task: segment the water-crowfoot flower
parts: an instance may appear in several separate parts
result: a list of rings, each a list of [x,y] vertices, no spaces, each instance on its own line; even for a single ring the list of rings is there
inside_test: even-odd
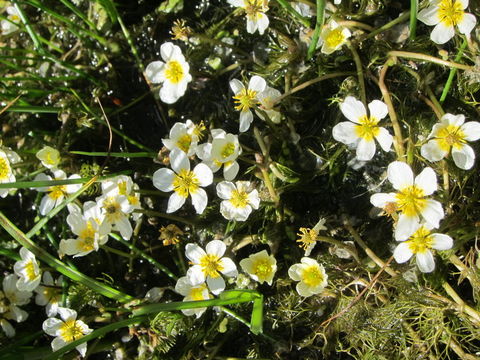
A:
[[[0,149],[0,183],[16,182],[15,176],[11,167],[11,164],[21,161],[20,157],[14,152],[10,150],[6,149]],[[10,190],[10,189],[0,189],[0,197],[5,198]]]
[[[417,265],[420,271],[426,273],[432,272],[435,267],[434,257],[432,253],[431,249],[440,250],[447,250],[452,248],[453,244],[453,239],[448,235],[436,233],[431,233],[432,227],[427,224],[419,224],[411,235],[395,238],[401,242],[394,251],[394,257],[397,263],[403,263],[409,260],[415,254]]]
[[[175,287],[175,291],[185,297],[184,298],[183,301],[193,301],[208,300],[212,298],[209,292],[207,285],[204,283],[194,286],[189,283],[188,278],[185,276],[178,279]],[[181,310],[185,315],[190,316],[195,315],[197,319],[204,313],[207,308],[197,308],[195,309],[185,309]]]
[[[322,45],[321,52],[328,55],[331,54],[343,46],[351,35],[351,32],[346,28],[340,25],[333,20],[330,20],[323,28],[319,40]]]
[[[133,231],[129,218],[133,210],[133,208],[128,199],[127,196],[116,193],[109,193],[96,198],[97,205],[99,206],[104,217],[103,222],[107,223],[115,230],[119,231],[123,239],[128,240],[131,238]]]
[[[7,14],[7,19],[1,20],[0,22],[1,34],[4,35],[8,35],[16,31],[20,27],[16,24],[19,24],[21,19],[17,10],[14,6],[8,6],[6,9]]]
[[[48,193],[42,198],[39,209],[41,215],[45,215],[60,204],[64,199],[64,197],[77,191],[81,188],[81,184],[71,184],[67,185],[57,185],[46,187],[42,187],[36,188],[37,191],[44,192]],[[54,176],[54,180],[66,180],[67,177],[64,171],[58,169],[54,169],[53,172]],[[53,180],[51,176],[42,173],[35,176],[35,181],[49,181]],[[78,179],[81,177],[77,174],[74,174],[70,176],[69,175],[68,180],[74,179]]]
[[[265,121],[266,119],[265,113],[273,123],[278,124],[281,122],[281,113],[274,108],[277,103],[277,101],[281,96],[281,92],[273,87],[266,86],[264,90],[257,95],[258,101],[258,109],[255,109],[255,112],[259,118]]]
[[[429,6],[418,13],[417,19],[430,26],[435,26],[430,35],[431,40],[438,44],[443,44],[449,41],[455,34],[455,26],[457,26],[460,32],[468,37],[475,26],[476,22],[475,16],[464,11],[468,6],[469,0],[430,0]]]
[[[223,165],[223,174],[225,179],[229,181],[233,180],[239,172],[239,165],[236,160],[242,151],[237,135],[227,133],[221,129],[212,129],[211,132],[213,138],[211,143],[205,143],[198,146],[196,154],[215,174]]]
[[[79,339],[86,335],[91,333],[93,330],[88,327],[83,321],[77,319],[77,312],[67,308],[59,307],[58,310],[61,320],[57,318],[51,317],[44,321],[42,325],[43,331],[49,335],[55,337],[51,344],[53,352],[74,341]],[[84,343],[76,347],[76,348],[83,358],[85,356],[88,344]]]
[[[116,177],[106,180],[102,182],[102,189],[103,195],[108,196],[117,196],[117,195],[126,197],[131,208],[130,207],[131,212],[137,210],[142,209],[140,199],[140,193],[138,192],[139,188],[138,185],[133,182],[131,176],[121,175]],[[133,213],[132,218],[136,221],[143,214],[139,213]]]
[[[247,89],[239,79],[234,79],[230,81],[230,87],[235,95],[233,97],[236,103],[235,110],[240,111],[239,128],[240,133],[248,130],[253,119],[253,115],[251,109],[257,106],[259,103],[258,95],[265,90],[267,85],[265,80],[259,76],[255,75],[250,79]]]
[[[193,286],[198,286],[206,281],[208,287],[213,294],[217,295],[225,289],[225,282],[220,273],[228,277],[234,277],[238,274],[236,266],[230,258],[223,256],[226,250],[226,246],[221,240],[211,240],[206,246],[205,250],[195,244],[187,244],[185,249],[186,255],[193,265],[189,268],[186,275],[190,284]]]
[[[301,262],[291,266],[288,271],[288,274],[291,279],[300,282],[296,285],[296,289],[299,295],[306,297],[321,293],[326,286],[328,277],[323,266],[313,259],[308,257],[302,257]]]
[[[182,151],[178,149],[173,149],[170,153],[170,163],[173,171],[167,168],[162,168],[156,171],[153,175],[153,185],[158,189],[164,192],[173,192],[169,199],[167,209],[167,213],[174,212],[183,206],[188,196],[191,196],[193,206],[198,214],[202,214],[208,202],[207,194],[202,188],[211,184],[213,180],[213,173],[207,165],[201,163],[195,166],[192,172],[190,169],[190,163],[186,154]]]
[[[473,166],[475,158],[475,154],[473,150],[467,143],[467,141],[475,141],[480,139],[480,123],[475,121],[465,122],[465,115],[455,115],[447,113],[443,115],[439,123],[435,124],[431,132],[428,137],[429,141],[421,147],[421,155],[430,161],[435,162],[440,160],[447,156],[451,151],[454,162],[460,169],[468,170]]]
[[[317,243],[317,239],[319,231],[328,229],[324,225],[326,221],[325,219],[320,219],[314,227],[313,229],[307,228],[300,228],[298,233],[299,239],[296,240],[299,244],[300,247],[304,249],[306,257],[310,256],[311,252]]]
[[[61,160],[59,151],[49,146],[45,146],[40,150],[36,153],[36,157],[41,161],[42,165],[49,169],[56,169]]]
[[[259,252],[251,255],[247,258],[241,260],[239,264],[244,271],[254,280],[260,283],[266,282],[270,285],[272,284],[273,278],[277,270],[276,260],[273,255],[269,255],[265,249]]]
[[[74,239],[61,239],[59,246],[59,255],[73,255],[73,257],[79,257],[84,256],[93,251],[98,251],[100,245],[105,244],[108,240],[108,235],[111,230],[111,222],[105,221],[106,215],[96,202],[88,201],[83,204],[84,211],[72,211],[67,217],[67,222],[71,230],[78,237]]]
[[[8,320],[13,320],[17,322],[24,322],[28,317],[28,313],[18,307],[28,303],[33,293],[29,291],[20,291],[17,287],[18,277],[14,274],[10,274],[5,276],[2,283],[3,288],[0,292],[0,325],[7,336],[12,338],[15,334],[15,330]]]
[[[36,260],[35,255],[26,248],[22,247],[19,252],[21,259],[14,264],[14,270],[15,274],[19,277],[17,284],[18,290],[23,291],[32,291],[39,285],[41,278],[41,271]]]
[[[235,184],[227,181],[222,181],[216,185],[217,195],[223,200],[220,205],[220,212],[227,220],[246,221],[253,209],[258,209],[260,201],[257,189],[251,190],[251,183],[247,181],[237,181]]]
[[[185,93],[188,83],[193,79],[189,73],[189,65],[186,61],[179,47],[170,42],[167,42],[161,45],[160,51],[163,61],[155,61],[150,63],[145,70],[145,75],[148,80],[155,84],[162,83],[162,87],[160,90],[160,99],[167,104],[175,103]]]
[[[160,228],[160,235],[159,240],[163,240],[163,245],[166,246],[177,244],[180,242],[181,238],[180,238],[184,233],[177,225],[173,224],[170,224],[165,227],[162,226],[161,230]]]
[[[187,120],[183,123],[178,122],[174,124],[169,133],[169,138],[162,139],[164,146],[170,151],[177,148],[185,152],[189,156],[194,155],[199,139],[198,132],[198,128],[191,120]]]
[[[437,181],[435,173],[430,167],[425,168],[419,175],[414,178],[413,172],[407,163],[396,161],[389,164],[387,170],[387,176],[394,189],[398,191],[397,193],[378,193],[371,196],[370,201],[374,206],[385,209],[387,213],[392,214],[398,211],[399,215],[395,230],[395,238],[400,239],[407,237],[417,229],[422,217],[428,225],[434,228],[438,228],[440,220],[444,218],[444,212],[441,203],[435,200],[426,198],[437,190]]]
[[[367,161],[372,159],[376,151],[375,140],[377,140],[384,151],[390,151],[393,140],[393,138],[385,128],[378,126],[379,121],[389,113],[386,104],[378,100],[371,101],[368,105],[370,115],[367,115],[366,109],[362,102],[349,95],[340,106],[342,112],[350,121],[337,123],[332,130],[334,139],[348,145],[352,144],[356,146],[356,156],[358,160]]]
[[[269,19],[265,14],[268,10],[268,4],[269,0],[228,0],[228,3],[233,6],[242,8],[245,11],[247,20],[247,32],[251,34],[258,30],[259,34],[262,35],[267,28],[269,24]]]
[[[57,313],[62,294],[62,286],[63,276],[59,276],[55,281],[49,271],[44,271],[42,278],[42,284],[44,285],[40,285],[33,291],[36,293],[35,302],[38,305],[42,306],[46,306],[46,313],[48,317],[54,317]]]

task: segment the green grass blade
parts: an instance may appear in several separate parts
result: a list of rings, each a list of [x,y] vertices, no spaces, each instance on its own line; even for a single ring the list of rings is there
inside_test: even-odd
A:
[[[250,324],[251,322],[251,329],[252,333],[257,334],[255,335],[260,334],[263,332],[263,295],[260,294],[260,295],[256,297],[253,303],[253,307]]]
[[[307,60],[311,59],[316,49],[321,30],[322,30],[324,22],[325,9],[326,5],[326,1],[324,0],[317,0],[316,3],[317,8],[316,11],[316,24],[313,36],[312,37],[312,42],[311,42],[307,52]]]
[[[410,15],[410,24],[409,29],[410,27],[410,33],[409,37],[411,41],[415,40],[416,34],[417,17],[418,7],[418,0],[411,0]]]
[[[285,0],[276,0],[290,15],[304,26],[308,28],[310,28],[310,21],[304,17],[290,5],[290,3]]]
[[[95,152],[73,151],[68,151],[72,154],[75,154],[87,156],[105,156],[125,158],[155,158],[157,155],[157,153],[149,152],[133,152],[135,153],[127,152],[121,152],[123,153],[115,152],[108,153],[106,152]]]
[[[30,113],[58,113],[62,111],[62,109],[58,107],[40,106],[12,106],[6,110],[9,112]]]

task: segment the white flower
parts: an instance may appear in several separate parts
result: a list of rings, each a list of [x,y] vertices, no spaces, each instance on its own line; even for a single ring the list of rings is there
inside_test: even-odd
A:
[[[60,204],[64,199],[66,195],[74,193],[81,188],[81,184],[71,184],[67,185],[58,185],[46,187],[42,187],[36,188],[37,191],[49,193],[42,198],[39,209],[41,215],[45,215]],[[63,180],[67,179],[65,172],[56,168],[53,172],[54,176],[54,180]],[[53,178],[43,173],[36,175],[34,181],[51,181]],[[68,179],[79,179],[80,175],[74,174],[70,176],[69,175]]]
[[[233,180],[239,172],[239,165],[236,160],[242,151],[237,135],[227,133],[221,129],[212,129],[211,132],[213,139],[211,143],[200,144],[197,148],[197,155],[215,174],[223,165],[223,175],[226,180]]]
[[[236,184],[226,181],[222,181],[216,186],[217,194],[222,200],[220,207],[220,212],[226,219],[230,220],[245,221],[253,210],[251,209],[258,209],[260,201],[257,190],[256,189],[249,191],[251,187],[250,182],[244,181],[237,181]]]
[[[100,208],[104,217],[104,221],[112,226],[114,230],[118,230],[120,233],[123,239],[128,240],[132,237],[133,229],[129,219],[130,213],[132,213],[133,209],[126,195],[112,194],[107,194],[96,198],[97,204]]]
[[[67,222],[73,233],[78,237],[74,239],[61,240],[59,246],[59,252],[61,255],[65,254],[77,257],[84,256],[95,250],[98,251],[99,246],[105,244],[108,240],[108,235],[111,230],[111,222],[104,221],[106,216],[102,211],[98,204],[92,201],[84,202],[84,213],[76,211],[70,213],[67,217]]]
[[[435,173],[430,167],[425,168],[415,179],[411,168],[404,162],[395,161],[389,164],[387,171],[388,180],[398,192],[396,193],[379,193],[371,196],[370,201],[374,206],[388,210],[388,214],[399,210],[400,213],[395,231],[395,238],[400,239],[407,237],[417,229],[422,217],[432,228],[438,228],[440,220],[444,218],[444,212],[441,203],[435,200],[426,198],[437,190],[437,181]]]
[[[268,0],[227,0],[230,5],[244,9],[246,14],[247,20],[247,32],[251,34],[255,33],[257,29],[261,36],[269,25],[269,19],[265,14],[268,10]]]
[[[221,240],[211,240],[206,246],[206,252],[199,246],[191,243],[186,245],[186,255],[193,265],[187,272],[187,277],[190,284],[197,286],[205,282],[205,280],[211,292],[215,295],[217,295],[225,289],[225,282],[220,273],[228,277],[234,277],[238,274],[235,263],[228,257],[223,257],[227,246]]]
[[[262,77],[255,75],[250,80],[247,89],[239,79],[234,79],[230,81],[230,87],[235,94],[233,97],[236,104],[235,109],[240,112],[240,119],[239,131],[244,132],[248,130],[253,119],[253,115],[251,109],[258,105],[259,103],[258,95],[266,89],[266,81]]]
[[[436,233],[431,234],[432,227],[425,224],[419,225],[413,233],[407,236],[395,239],[401,242],[394,251],[394,257],[397,263],[403,263],[409,260],[415,254],[417,265],[421,272],[428,273],[433,271],[435,267],[434,257],[430,249],[443,250],[447,250],[452,248],[453,244],[452,238],[448,235]]]
[[[324,26],[320,35],[320,42],[322,45],[321,52],[328,55],[332,53],[337,50],[345,44],[347,40],[351,35],[351,32],[346,28],[340,25],[333,20]]]
[[[146,67],[145,74],[146,78],[153,83],[163,83],[162,87],[160,90],[160,99],[167,104],[175,103],[185,93],[188,83],[193,79],[189,73],[189,65],[186,61],[179,47],[170,42],[167,42],[161,45],[160,51],[163,61],[155,61],[151,63]]]
[[[20,159],[16,153],[12,151],[8,151],[7,149],[0,149],[0,183],[16,182],[15,176],[11,167],[11,164],[20,161]],[[7,196],[10,189],[0,189],[0,197],[3,198]],[[9,156],[9,152],[13,154],[17,156]]]
[[[79,339],[86,335],[91,333],[93,330],[88,327],[82,320],[76,320],[77,316],[77,312],[68,308],[58,307],[58,313],[62,320],[52,317],[49,318],[43,322],[42,327],[43,331],[48,334],[55,337],[51,344],[53,351],[55,351],[63,347],[69,343]],[[84,343],[76,347],[82,357],[85,356],[88,344]]]
[[[241,268],[253,279],[258,282],[261,283],[265,282],[271,285],[276,271],[277,271],[276,258],[272,255],[268,255],[267,250],[263,250],[259,252],[251,255],[247,258],[241,260],[240,263]]]
[[[46,313],[48,317],[52,317],[56,315],[59,307],[59,303],[61,299],[62,292],[61,288],[63,279],[63,276],[60,276],[54,281],[52,276],[49,271],[45,271],[42,277],[42,281],[43,285],[40,285],[33,291],[37,294],[35,298],[35,304],[42,306],[46,306]]]
[[[12,338],[15,334],[15,330],[8,320],[13,320],[17,322],[24,322],[28,317],[28,313],[18,307],[27,304],[30,300],[32,293],[29,291],[21,291],[17,289],[18,277],[14,274],[8,274],[3,280],[3,289],[0,293],[0,325],[7,336]]]
[[[299,295],[306,297],[321,293],[326,286],[328,277],[323,266],[313,259],[308,257],[303,257],[300,263],[292,265],[288,271],[289,276],[292,280],[300,282],[296,285],[296,289]]]
[[[203,164],[198,164],[191,172],[189,159],[185,153],[178,149],[173,149],[170,153],[170,161],[173,171],[167,168],[162,168],[156,171],[153,175],[153,185],[158,189],[165,192],[173,191],[168,202],[167,213],[173,212],[179,209],[185,202],[188,196],[191,196],[193,205],[197,213],[202,214],[208,202],[207,193],[201,188],[211,184],[213,180],[213,173],[207,165]]]
[[[192,156],[195,152],[199,139],[197,126],[190,120],[186,120],[186,122],[182,123],[178,122],[174,124],[169,133],[169,138],[165,139],[161,139],[164,145],[170,151],[177,148],[185,152],[188,156]]]
[[[36,153],[36,157],[41,161],[42,165],[49,169],[52,169],[57,167],[61,160],[59,151],[49,146],[45,146],[40,150]]]
[[[264,90],[257,95],[258,101],[259,103],[258,108],[263,111],[260,111],[256,108],[255,112],[261,119],[265,121],[265,117],[264,112],[272,122],[276,124],[279,124],[281,120],[281,113],[274,109],[277,101],[281,96],[281,92],[276,89],[268,86],[266,86]]]
[[[352,144],[356,146],[356,156],[358,160],[367,161],[372,159],[375,153],[376,148],[374,138],[378,141],[383,150],[388,152],[392,146],[393,139],[389,132],[384,128],[378,126],[379,121],[389,113],[386,104],[376,99],[368,104],[370,115],[369,117],[363,104],[352,96],[348,96],[340,106],[342,112],[351,122],[341,122],[334,126],[333,131],[333,135],[334,139],[348,145]]]
[[[430,0],[430,6],[418,12],[417,19],[430,26],[435,26],[429,37],[437,44],[443,44],[450,40],[455,34],[455,26],[457,26],[460,32],[468,37],[475,26],[476,22],[475,16],[464,11],[468,6],[469,0]]]
[[[8,6],[6,9],[8,15],[7,18],[9,20],[2,20],[0,21],[1,29],[1,34],[3,35],[7,35],[11,33],[16,31],[19,27],[16,24],[20,23],[20,18],[19,14],[17,10],[14,6]]]
[[[185,297],[184,298],[183,301],[195,301],[208,300],[213,297],[209,293],[209,291],[206,284],[204,283],[194,286],[189,283],[188,279],[185,275],[184,277],[179,278],[175,286],[175,291]],[[195,315],[197,319],[205,312],[206,308],[195,308],[193,309],[183,309],[182,311],[185,315],[190,316]]]
[[[34,254],[27,249],[22,247],[19,252],[22,260],[17,261],[14,265],[14,270],[15,274],[19,277],[17,284],[18,290],[23,291],[32,291],[39,285],[41,278],[41,271],[38,265]]]
[[[453,115],[448,113],[443,115],[439,123],[435,124],[429,136],[430,141],[421,147],[421,154],[428,160],[433,162],[441,160],[448,155],[451,150],[454,163],[460,168],[466,170],[470,169],[474,165],[475,154],[473,150],[467,143],[467,141],[477,141],[480,137],[480,123],[475,121],[465,122],[465,115]]]
[[[312,7],[305,3],[301,2],[292,2],[291,4],[294,9],[301,15],[305,17],[311,17],[315,15],[315,11],[312,8]]]
[[[102,191],[104,196],[125,196],[127,199],[132,211],[136,210],[141,209],[140,194],[138,191],[139,188],[137,184],[133,183],[131,176],[119,175],[119,176],[112,178],[106,180],[102,182]],[[143,214],[140,213],[134,213],[132,216],[135,221]]]

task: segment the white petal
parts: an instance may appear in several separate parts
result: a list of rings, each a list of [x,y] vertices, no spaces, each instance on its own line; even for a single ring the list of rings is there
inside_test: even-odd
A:
[[[227,181],[223,181],[219,183],[218,183],[216,187],[217,195],[218,196],[222,199],[228,200],[231,198],[232,194],[233,191],[236,190],[236,186],[231,182]]]
[[[433,254],[428,250],[426,251],[421,253],[417,253],[416,255],[416,259],[417,265],[420,271],[424,273],[429,273],[433,271],[435,267],[435,264]]]
[[[394,193],[376,193],[378,194],[374,194],[370,197],[370,201],[372,205],[379,208],[383,208],[389,203],[395,203],[396,201],[396,194]]]
[[[53,336],[57,336],[57,333],[60,328],[63,324],[63,323],[64,322],[59,319],[55,318],[48,318],[43,322],[42,327],[43,331],[49,335]]]
[[[232,79],[229,83],[230,87],[232,90],[234,94],[238,94],[239,92],[245,88],[245,87],[241,81],[237,79]]]
[[[164,61],[166,61],[170,60],[174,58],[180,58],[180,60],[183,60],[183,56],[179,47],[170,42],[166,42],[161,45],[160,50],[161,56]]]
[[[373,139],[368,141],[362,138],[357,145],[356,154],[357,159],[361,161],[368,161],[372,159],[374,155],[376,150],[376,147],[375,143]]]
[[[460,33],[464,34],[468,36],[476,25],[476,19],[474,15],[469,13],[464,13],[463,17],[461,22],[457,24],[457,25],[459,29]]]
[[[296,285],[296,289],[300,296],[307,297],[313,295],[312,290],[311,292],[311,287],[307,286],[304,282],[300,282]]]
[[[224,242],[219,240],[211,240],[206,246],[206,252],[207,254],[211,254],[217,256],[221,258],[224,254],[226,250],[226,246]]]
[[[192,199],[192,203],[195,209],[197,214],[202,214],[206,207],[208,203],[208,198],[206,192],[202,188],[198,188],[195,192],[190,194]]]
[[[433,238],[433,242],[432,247],[437,250],[448,250],[452,248],[453,246],[453,240],[450,236],[443,234],[432,234],[431,237]]]
[[[289,267],[288,274],[291,279],[295,281],[300,281],[301,279],[299,272],[301,270],[302,266],[301,264],[295,264]]]
[[[438,17],[439,11],[438,6],[429,6],[429,7],[420,11],[417,15],[417,19],[430,26],[434,26],[440,22],[440,20],[439,15]]]
[[[232,205],[230,201],[226,200],[224,201],[222,201],[220,205],[220,212],[224,217],[224,218],[228,220],[232,220],[235,218],[236,212],[236,208]]]
[[[384,151],[389,152],[391,148],[393,141],[393,137],[385,128],[381,127],[379,127],[379,132],[377,136],[375,137],[376,139],[379,143],[381,147]]]
[[[175,291],[183,296],[187,296],[190,292],[190,290],[192,287],[192,286],[188,281],[188,279],[185,275],[177,280],[177,282],[175,286]]]
[[[166,213],[171,213],[176,211],[183,206],[186,200],[186,198],[177,194],[176,192],[173,192],[170,197],[168,203],[167,209]]]
[[[58,310],[58,312],[63,321],[67,321],[72,319],[76,319],[77,317],[77,312],[74,310],[68,308],[60,307]]]
[[[388,165],[387,174],[388,178],[392,185],[396,190],[400,190],[408,186],[412,186],[414,182],[413,173],[409,165],[404,162],[394,161]]]
[[[253,90],[257,92],[261,92],[264,90],[265,90],[266,85],[266,81],[261,77],[256,75],[254,77],[253,75],[249,82],[248,87],[249,90]]]
[[[52,199],[47,193],[42,199],[39,207],[40,213],[41,215],[45,215],[51,211],[55,206],[56,202],[56,200]]]
[[[269,19],[268,18],[265,14],[261,13],[260,12],[257,16],[257,24],[258,30],[260,35],[263,35],[264,31],[268,28],[269,23]]]
[[[465,120],[465,116],[462,114],[455,115],[450,113],[447,113],[442,116],[441,121],[444,124],[457,126],[461,126],[464,124]]]
[[[197,286],[205,282],[205,276],[200,265],[194,265],[188,269],[186,276],[187,276],[188,280],[192,286]]]
[[[133,229],[128,217],[124,216],[122,216],[115,222],[115,226],[120,232],[123,239],[128,240],[130,239],[133,233]]]
[[[434,228],[438,228],[439,227],[439,223],[444,217],[444,212],[441,203],[435,200],[429,199],[427,200],[426,201],[426,206],[424,210],[422,211],[422,215],[426,222]]]
[[[351,121],[355,123],[359,123],[359,119],[364,116],[366,116],[366,111],[365,107],[362,102],[358,100],[351,96],[348,96],[343,103],[340,104],[340,108],[344,116]]]
[[[473,121],[469,121],[469,122],[464,123],[461,127],[462,132],[465,134],[465,140],[470,141],[477,141],[480,137],[480,122]]]
[[[222,267],[224,268],[221,271],[221,273],[228,277],[234,277],[238,275],[238,272],[235,263],[229,258],[225,257],[220,260]]]
[[[447,26],[445,26],[443,22],[439,22],[434,28],[432,31],[430,36],[431,40],[438,44],[443,44],[447,42],[454,36],[455,32],[454,27],[453,25]]]
[[[258,192],[255,188],[253,191],[248,194],[248,201],[252,208],[254,209],[258,209],[260,201],[259,194],[258,196]]]
[[[436,175],[432,168],[428,167],[426,167],[415,179],[415,184],[419,188],[423,190],[425,195],[430,195],[434,193],[437,189],[437,180]]]
[[[407,242],[401,242],[395,249],[393,255],[397,263],[404,263],[408,261],[412,256],[413,254]]]
[[[240,117],[239,122],[240,122],[239,127],[239,132],[244,132],[248,130],[252,121],[253,121],[253,115],[251,111],[249,110],[245,111],[241,111],[240,113]]]
[[[210,290],[214,295],[218,295],[219,294],[225,289],[225,284],[226,286],[224,279],[220,276],[215,278],[209,277],[208,277],[206,281],[208,286]]]
[[[202,161],[210,160],[211,157],[212,145],[211,143],[205,143],[197,146],[196,150],[196,154]]]
[[[452,150],[452,156],[455,163],[458,167],[464,170],[468,170],[472,168],[474,164],[475,156],[475,154],[472,148],[468,145],[464,144],[460,149],[453,147]]]
[[[79,352],[82,357],[86,357],[85,356],[87,349],[87,343],[83,343],[81,344],[77,346],[76,345],[76,350]]]
[[[248,217],[252,211],[252,209],[250,205],[248,205],[243,208],[234,208],[234,210],[232,212],[232,218],[233,220],[242,221],[246,221]]]
[[[60,337],[56,337],[52,342],[51,345],[53,351],[57,351],[59,349],[63,347],[68,344]]]
[[[229,164],[224,165],[223,175],[224,175],[225,180],[230,181],[234,180],[237,175],[239,171],[240,167],[237,161],[234,161]]]
[[[247,22],[246,29],[248,33],[253,34],[257,29],[257,22],[252,20],[248,17],[247,18]]]
[[[334,139],[345,144],[350,144],[355,142],[358,140],[358,136],[355,131],[356,125],[351,122],[347,121],[345,122],[341,122],[334,126],[332,130],[332,134]]]
[[[448,153],[448,152],[442,149],[439,145],[437,140],[435,139],[434,139],[421,146],[421,155],[426,159],[431,162],[435,162],[440,160],[444,158]]]
[[[379,100],[374,100],[368,104],[369,111],[370,113],[370,117],[374,117],[378,120],[380,120],[384,118],[388,113],[388,109],[387,105],[383,102]]]
[[[0,325],[5,333],[6,336],[9,337],[14,337],[15,335],[15,330],[11,324],[6,320],[4,319],[0,319]]]
[[[182,169],[189,170],[190,170],[190,163],[188,158],[186,154],[181,150],[177,148],[175,148],[170,152],[169,159],[170,157],[171,168],[177,173],[179,173]]]
[[[181,83],[175,84],[173,84],[167,81],[165,81],[162,87],[159,92],[160,98],[164,103],[168,104],[172,104],[176,102],[184,93],[186,88],[181,88]]]
[[[400,214],[395,230],[395,239],[398,241],[402,241],[408,239],[409,236],[412,235],[419,225],[419,220],[417,216],[407,216],[404,214]]]
[[[158,189],[164,192],[168,192],[173,191],[173,181],[175,177],[175,173],[171,170],[167,168],[162,168],[154,172],[152,182],[153,180],[153,185]]]
[[[196,176],[199,181],[199,183],[201,187],[205,187],[209,185],[213,182],[213,174],[211,169],[206,165],[202,163],[199,163],[193,170],[193,172]]]
[[[187,258],[194,264],[200,264],[201,260],[205,255],[206,257],[206,253],[199,245],[190,243],[186,245],[185,252]]]

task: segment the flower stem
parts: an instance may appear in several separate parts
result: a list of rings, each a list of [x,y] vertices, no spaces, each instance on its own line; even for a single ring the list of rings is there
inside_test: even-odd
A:
[[[348,47],[351,52],[356,66],[358,81],[359,83],[361,100],[365,107],[367,107],[366,92],[364,76],[362,64],[358,53],[354,46],[349,41],[348,43]]]
[[[391,57],[399,57],[403,58],[412,59],[422,60],[446,66],[451,68],[455,68],[465,70],[472,70],[473,68],[472,66],[461,64],[456,62],[452,62],[440,59],[435,57],[420,53],[409,52],[403,51],[390,51],[387,55]]]
[[[440,99],[440,103],[443,103],[446,98],[453,81],[454,78],[458,69],[454,68],[450,69],[450,70],[448,78],[441,95]],[[455,58],[455,62],[458,62],[462,58],[463,52],[467,45],[467,41],[465,37]]]
[[[316,24],[313,36],[307,52],[307,60],[311,59],[316,48],[320,34],[322,28],[324,23],[324,16],[326,4],[326,0],[316,0]]]
[[[361,42],[367,39],[371,38],[384,31],[389,29],[398,24],[406,20],[410,16],[408,12],[405,12],[397,18],[390,22],[371,32],[367,35],[360,39],[359,38],[359,42]]]
[[[410,12],[410,33],[409,37],[411,41],[415,40],[416,34],[417,15],[418,9],[418,0],[411,0],[410,3],[411,3]]]
[[[467,305],[454,289],[453,289],[449,283],[445,281],[446,282],[443,282],[442,286],[447,293],[455,302],[455,303],[459,305],[459,311],[463,311],[471,317],[473,322],[474,322],[478,325],[480,325],[480,314],[474,309]]]
[[[309,20],[304,17],[290,5],[290,3],[285,0],[276,0],[285,10],[288,13],[305,27],[310,28],[311,24],[310,24]]]

